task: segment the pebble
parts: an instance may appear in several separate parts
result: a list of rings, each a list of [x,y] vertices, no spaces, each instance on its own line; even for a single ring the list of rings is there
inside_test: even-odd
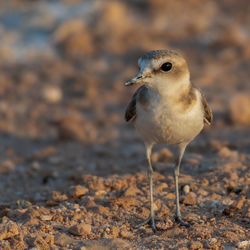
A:
[[[47,146],[49,147],[46,147],[40,150],[35,152],[33,156],[35,158],[33,159],[40,160],[45,159],[51,156],[56,154],[57,153],[57,149],[56,148],[52,146]]]
[[[237,160],[239,158],[239,154],[238,152],[234,150],[230,150],[230,149],[226,147],[222,147],[219,152],[219,156],[222,158],[228,158]]]
[[[120,228],[116,226],[115,226],[113,227],[112,228],[112,235],[115,239],[116,238],[119,236],[120,232]]]
[[[236,245],[237,248],[246,248],[250,246],[250,240],[246,240],[244,241],[238,242]]]
[[[60,234],[62,233],[59,233],[55,235],[55,244],[60,246],[65,247],[65,246],[73,243],[74,241],[75,243],[75,240],[66,234],[64,233]]]
[[[120,231],[120,236],[123,238],[132,239],[133,238],[133,234],[131,232],[123,230]]]
[[[230,105],[230,117],[233,122],[233,123],[247,126],[250,125],[250,108],[249,110],[250,104],[250,99],[248,95],[243,93],[240,93],[231,98]]]
[[[1,162],[1,166],[0,171],[1,174],[6,173],[13,169],[14,169],[15,165],[15,163],[13,161],[9,160],[5,160]]]
[[[183,190],[184,194],[188,194],[190,191],[190,186],[189,185],[185,185],[183,188]]]
[[[58,138],[59,140],[68,141],[81,141],[85,142],[93,136],[95,136],[95,130],[91,131],[88,130],[88,128],[93,125],[91,124],[85,120],[84,119],[81,115],[72,115],[63,118],[58,121],[55,121],[54,124],[57,129]],[[86,130],[87,131],[89,132],[87,134]]]
[[[205,248],[214,249],[219,249],[217,248],[216,247],[218,240],[215,238],[211,238],[209,239],[204,242],[204,246]]]
[[[124,193],[124,196],[136,196],[136,194],[140,194],[142,192],[135,186],[129,186]]]
[[[172,227],[173,225],[173,221],[169,219],[165,219],[164,221],[160,221],[156,222],[156,228],[159,230],[166,230]]]
[[[3,220],[3,221],[0,225],[0,240],[2,240],[7,239],[19,234],[19,232],[18,227],[16,223],[12,221],[7,219],[8,220]]]
[[[51,220],[53,216],[51,215],[41,215],[40,218],[42,221],[50,221]]]
[[[173,193],[169,193],[164,197],[167,199],[171,200],[175,200],[175,194]]]
[[[62,96],[63,96],[61,88],[60,88],[56,86],[46,86],[43,90],[42,94],[44,99],[48,102],[51,103],[57,103],[61,101],[62,100]]]
[[[154,189],[156,193],[160,193],[164,191],[164,189],[167,189],[168,187],[167,183],[163,182],[165,183],[162,183],[156,186]]]
[[[246,198],[243,196],[242,196],[230,206],[232,206],[232,207],[238,210],[242,209],[243,206]]]
[[[173,155],[171,151],[166,148],[164,148],[160,150],[159,151],[152,154],[152,161],[167,162],[172,162],[173,160]]]
[[[185,197],[183,201],[184,204],[189,205],[195,205],[196,203],[196,197],[197,197],[195,193],[193,192],[189,192]]]
[[[217,239],[215,238],[210,238],[208,241],[209,245],[213,245],[213,244],[217,243]]]
[[[52,191],[51,196],[52,200],[55,201],[64,201],[68,199],[67,195],[63,194],[61,194],[61,193],[56,191]]]
[[[74,235],[78,236],[87,235],[91,233],[92,228],[90,224],[82,223],[78,224],[77,224],[69,228],[69,232]]]
[[[197,241],[194,241],[190,243],[190,249],[199,249],[203,248],[203,244],[201,242]]]
[[[75,186],[71,186],[69,190],[69,196],[74,197],[72,198],[79,197],[84,195],[88,192],[88,188],[84,187],[86,186],[77,185]]]

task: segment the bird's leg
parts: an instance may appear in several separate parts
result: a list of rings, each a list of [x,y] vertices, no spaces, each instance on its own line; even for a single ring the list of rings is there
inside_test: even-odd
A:
[[[183,157],[185,151],[186,145],[181,145],[179,149],[179,154],[178,158],[174,171],[175,186],[176,198],[176,211],[175,220],[183,226],[189,227],[189,224],[186,223],[182,220],[181,215],[179,204],[179,191],[178,182],[179,172],[181,161]]]
[[[151,162],[151,159],[152,145],[146,145],[146,153],[148,164],[148,176],[149,180],[150,194],[150,214],[148,218],[143,222],[138,225],[137,224],[137,229],[138,228],[146,224],[150,224],[151,228],[152,228],[153,232],[156,232],[155,222],[155,218],[153,206],[153,178],[152,180],[153,174],[153,170]]]

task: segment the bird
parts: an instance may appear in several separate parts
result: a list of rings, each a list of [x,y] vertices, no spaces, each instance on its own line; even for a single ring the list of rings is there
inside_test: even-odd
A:
[[[166,145],[174,145],[177,149],[177,155],[174,170],[176,208],[175,215],[175,221],[182,226],[190,227],[182,218],[179,203],[179,193],[178,180],[181,162],[187,145],[200,133],[205,124],[210,125],[212,121],[213,117],[211,109],[208,104],[205,95],[201,90],[191,83],[189,69],[186,61],[180,53],[174,50],[164,49],[166,50],[153,50],[148,52],[138,59],[139,73],[131,79],[125,82],[125,86],[130,86],[134,84],[139,84],[141,85],[135,92],[125,111],[125,120],[133,124],[140,137],[144,141],[148,166],[148,171],[150,198],[150,216],[136,227],[138,228],[149,223],[154,233],[157,231],[155,224],[155,215],[153,207],[153,174],[154,170],[151,161],[152,146],[161,144]]]

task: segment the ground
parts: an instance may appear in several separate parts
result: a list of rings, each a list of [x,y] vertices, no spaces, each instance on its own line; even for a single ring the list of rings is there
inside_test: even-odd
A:
[[[122,1],[17,1],[1,3],[0,18],[0,212],[0,249],[7,249],[220,249],[249,248],[250,205],[249,201],[250,131],[250,64],[249,1],[242,1],[187,1],[133,1],[126,3]],[[190,228],[181,227],[174,221],[175,199],[173,173],[175,150],[164,146],[155,146],[152,157],[155,172],[153,176],[157,233],[153,233],[149,226],[135,227],[149,215],[149,190],[146,172],[147,168],[144,145],[131,125],[124,122],[124,111],[136,87],[126,88],[123,83],[137,73],[137,58],[150,49],[175,48],[182,52],[187,60],[191,73],[191,81],[204,91],[214,114],[214,121],[187,148],[181,168],[180,180],[181,208],[183,218],[190,224]]]

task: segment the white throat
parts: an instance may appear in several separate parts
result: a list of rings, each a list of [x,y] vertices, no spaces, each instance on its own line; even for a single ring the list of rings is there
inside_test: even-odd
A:
[[[189,77],[187,77],[177,80],[169,80],[157,78],[151,78],[149,82],[146,83],[146,86],[150,88],[152,90],[157,93],[161,96],[168,97],[173,97],[177,96],[182,93],[187,89],[189,89],[191,84],[190,81]]]

